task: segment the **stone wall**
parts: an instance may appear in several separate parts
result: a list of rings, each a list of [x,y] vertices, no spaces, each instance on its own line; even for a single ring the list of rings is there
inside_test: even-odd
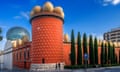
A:
[[[62,70],[64,69],[64,63],[58,63],[60,64],[53,63],[49,63],[47,64],[31,64],[31,66],[30,70],[33,71],[42,71],[46,70],[44,71],[49,70],[49,71],[52,70],[59,70],[57,69]]]

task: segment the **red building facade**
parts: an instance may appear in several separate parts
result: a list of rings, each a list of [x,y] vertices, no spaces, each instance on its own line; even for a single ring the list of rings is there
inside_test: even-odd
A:
[[[63,62],[63,41],[62,43],[63,39],[62,37],[63,31],[63,22],[62,18],[61,18],[58,16],[53,14],[47,13],[49,14],[45,13],[44,17],[43,14],[40,15],[36,17],[32,18],[31,22],[32,24],[32,40],[31,55],[32,63],[52,63]]]
[[[31,42],[28,42],[23,45],[19,46],[13,48],[13,66],[15,67],[29,69],[30,68],[31,60],[30,56]]]
[[[33,9],[34,12],[31,13],[31,20],[30,20],[32,27],[32,42],[28,42],[20,46],[13,48],[13,66],[17,66],[16,67],[29,69],[32,63],[33,64],[50,63],[57,63],[64,62],[66,66],[67,65],[70,65],[70,51],[71,46],[70,42],[63,42],[63,31],[64,15],[62,9],[59,7],[58,7],[53,10],[53,6],[51,4],[47,3],[46,3],[44,7],[42,8],[38,6]],[[98,61],[100,65],[100,59],[101,49],[102,48],[98,47]],[[120,48],[115,48],[115,53],[116,51],[117,56],[119,56],[119,52]],[[76,51],[77,53],[77,49],[76,47]],[[89,49],[88,47],[88,51],[89,53]],[[83,55],[83,52],[82,53]]]
[[[13,53],[13,65],[20,68],[24,68],[29,69],[32,63],[31,58],[30,54],[31,56],[31,50],[30,52],[32,43],[30,42],[29,42],[24,45],[20,46],[16,48],[14,48]],[[63,62],[65,62],[65,65],[71,65],[70,60],[70,55],[71,51],[70,53],[71,46],[70,42],[63,42]],[[101,64],[100,60],[102,59],[100,57],[101,53],[101,49],[99,45],[98,50],[98,63]],[[119,58],[119,52],[120,48],[118,47],[116,47],[115,50],[115,52],[118,58]],[[76,46],[76,55],[77,53],[77,44]],[[82,49],[82,58],[83,56],[83,47]],[[88,47],[88,51],[89,53],[89,49]],[[77,56],[76,57],[77,59]],[[118,60],[119,62],[119,59]]]

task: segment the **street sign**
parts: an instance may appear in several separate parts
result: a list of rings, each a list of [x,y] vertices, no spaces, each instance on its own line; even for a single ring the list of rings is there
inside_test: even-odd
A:
[[[84,59],[87,60],[89,59],[89,57],[87,53],[84,54]]]

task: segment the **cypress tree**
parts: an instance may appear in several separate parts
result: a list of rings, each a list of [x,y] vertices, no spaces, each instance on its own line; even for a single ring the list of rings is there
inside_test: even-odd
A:
[[[95,36],[94,43],[94,48],[95,52],[94,50],[95,54],[95,64],[98,64],[98,47],[97,38]]]
[[[90,60],[90,64],[94,65],[95,64],[95,60],[94,56],[95,54],[94,53],[93,40],[92,35],[90,35],[89,40],[89,54]]]
[[[85,32],[83,35],[83,52],[84,54],[88,54],[87,47],[87,37]],[[84,63],[85,65],[85,60]],[[88,63],[88,62],[87,61],[87,63]]]
[[[119,51],[119,65],[120,63],[120,49]]]
[[[107,50],[108,52],[107,44],[105,42],[105,64],[107,64],[108,60],[108,55]]]
[[[80,32],[78,32],[77,43],[77,63],[78,65],[82,65],[82,52],[81,43],[81,39]]]
[[[113,52],[114,54],[113,49],[114,48],[112,44],[111,46],[111,64],[114,64],[114,57],[113,54],[114,56]]]
[[[75,52],[76,54],[75,50],[76,52],[75,48],[75,44],[74,35],[74,31],[72,29],[71,38],[71,52],[70,57],[72,66],[73,65],[75,65],[76,61],[76,55]]]
[[[4,38],[1,36],[2,30],[0,27],[0,41]]]
[[[111,62],[110,60],[111,64],[113,64],[113,46],[114,45],[110,44],[110,58]]]
[[[109,65],[111,61],[111,48],[109,40],[108,42],[108,61]]]
[[[115,64],[115,58],[116,60],[115,55],[115,45],[113,43],[113,64]]]
[[[101,48],[101,64],[103,67],[105,60],[105,48],[103,47],[105,47],[103,42],[102,41]]]

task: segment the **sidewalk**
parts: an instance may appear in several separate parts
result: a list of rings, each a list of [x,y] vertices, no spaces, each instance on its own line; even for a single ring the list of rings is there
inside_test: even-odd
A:
[[[85,72],[85,69],[67,69],[61,70],[47,71],[30,71],[25,69],[15,68],[15,66],[13,70],[9,70],[5,69],[4,70],[0,70],[0,72]],[[120,68],[120,66],[115,66],[111,67],[106,67],[94,68],[90,68],[86,69],[86,72],[95,72],[99,70],[103,70],[108,68],[109,69],[116,68]]]
[[[114,68],[120,68],[120,66],[113,66],[111,67],[105,67],[93,68],[87,68],[86,70],[88,71],[92,71],[101,70],[109,68],[111,69]],[[77,70],[84,71],[85,69],[79,69]]]
[[[17,68],[15,67],[11,70],[5,69],[1,69],[0,72],[29,72],[29,70]]]

